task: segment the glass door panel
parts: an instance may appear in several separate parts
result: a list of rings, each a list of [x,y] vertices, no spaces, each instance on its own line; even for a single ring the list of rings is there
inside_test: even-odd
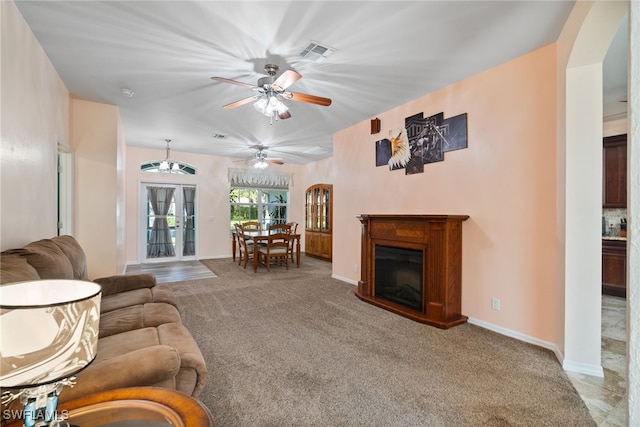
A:
[[[141,194],[143,232],[140,247],[144,249],[141,258],[144,262],[191,259],[195,259],[196,237],[196,218],[195,209],[196,187],[168,184],[142,184],[143,190]]]
[[[326,231],[327,230],[329,229],[330,219],[329,217],[330,213],[330,193],[328,189],[323,189],[323,220],[322,229]]]
[[[307,229],[311,229],[313,224],[312,215],[312,207],[313,203],[312,198],[312,192],[307,190],[306,195],[306,206],[305,227]]]
[[[316,188],[312,191],[314,191],[314,201],[313,218],[314,216],[313,228],[317,230],[320,229],[321,225],[321,217],[320,200],[321,202],[320,195],[320,188]]]

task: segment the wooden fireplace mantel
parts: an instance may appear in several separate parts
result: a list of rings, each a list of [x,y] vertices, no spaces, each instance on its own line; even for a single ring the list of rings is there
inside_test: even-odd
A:
[[[416,215],[362,214],[357,216],[361,223],[361,277],[355,294],[359,299],[419,322],[445,329],[467,322],[467,317],[461,314],[461,298],[462,222],[470,217],[466,215]],[[422,303],[422,310],[415,310],[377,296],[375,292],[375,245],[389,246],[399,248],[421,250],[423,254]]]

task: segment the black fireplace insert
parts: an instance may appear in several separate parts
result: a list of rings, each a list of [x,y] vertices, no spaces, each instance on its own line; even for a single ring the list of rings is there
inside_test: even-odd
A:
[[[423,251],[419,250],[380,245],[375,244],[375,293],[376,297],[388,300],[414,310],[422,311],[423,291]]]

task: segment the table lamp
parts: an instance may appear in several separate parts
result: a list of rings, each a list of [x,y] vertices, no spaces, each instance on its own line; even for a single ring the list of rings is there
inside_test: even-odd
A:
[[[76,280],[41,280],[0,285],[0,386],[2,390],[2,403],[6,405],[18,398],[25,405],[22,415],[25,427],[60,425],[57,411],[58,395],[64,385],[73,386],[75,382],[75,375],[91,363],[96,356],[99,327],[101,288],[96,283]]]

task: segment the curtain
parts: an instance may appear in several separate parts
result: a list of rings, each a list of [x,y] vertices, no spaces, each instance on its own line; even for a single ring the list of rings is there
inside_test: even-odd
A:
[[[279,172],[252,169],[230,168],[229,171],[229,182],[232,187],[254,187],[280,189],[289,189],[291,181],[292,174]]]
[[[194,201],[195,199],[196,187],[183,187],[183,201],[185,218],[184,223],[183,248],[183,256],[191,255],[195,255],[195,229],[194,225],[195,205]]]
[[[147,258],[168,257],[175,256],[175,253],[170,231],[171,231],[167,220],[167,215],[170,208],[174,193],[174,188],[166,187],[148,187],[148,199],[151,205],[153,211],[154,219],[147,245]]]

